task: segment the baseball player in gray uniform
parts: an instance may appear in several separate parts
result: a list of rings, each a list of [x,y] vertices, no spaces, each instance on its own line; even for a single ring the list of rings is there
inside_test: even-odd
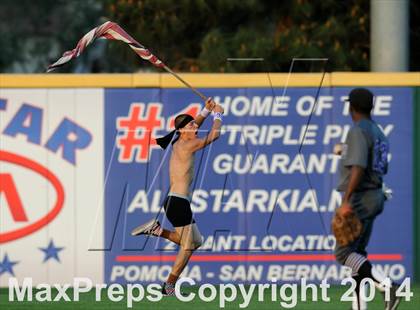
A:
[[[386,277],[373,267],[367,257],[366,249],[372,232],[374,220],[383,210],[386,198],[382,190],[383,176],[387,173],[389,145],[388,141],[381,129],[371,118],[371,111],[373,107],[373,95],[369,90],[362,88],[356,88],[349,93],[350,112],[354,125],[348,133],[346,140],[341,149],[340,176],[338,187],[338,191],[342,192],[342,205],[337,209],[338,213],[354,212],[362,224],[362,229],[359,237],[353,242],[345,246],[337,245],[335,251],[336,258],[339,263],[352,268],[352,275],[357,284],[355,295],[358,297],[353,304],[353,309],[366,309],[366,303],[360,299],[360,281],[365,278],[371,278],[380,291],[390,290],[390,300],[385,302],[385,310],[396,310],[401,299],[395,296],[397,286],[389,282],[384,284]]]

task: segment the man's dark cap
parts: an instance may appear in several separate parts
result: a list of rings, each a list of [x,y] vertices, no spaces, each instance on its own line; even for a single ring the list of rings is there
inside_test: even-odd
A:
[[[178,130],[184,127],[189,123],[195,119],[190,115],[188,114],[180,114],[182,115],[178,115],[175,119],[175,130],[171,131],[170,133],[163,137],[159,138],[156,139],[157,144],[163,148],[164,149],[168,148],[167,147],[171,142],[173,138],[173,137]],[[180,136],[176,137],[172,143],[172,144],[176,142]]]

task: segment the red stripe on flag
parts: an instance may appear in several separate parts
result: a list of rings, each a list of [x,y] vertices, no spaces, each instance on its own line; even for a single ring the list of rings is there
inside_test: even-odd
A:
[[[150,51],[145,49],[143,50],[138,49],[137,48],[136,53],[143,57],[147,57],[151,55],[151,52]]]
[[[234,262],[243,261],[266,262],[302,261],[335,261],[335,256],[330,254],[290,254],[268,255],[246,255],[240,254],[238,255],[197,255],[191,257],[190,261],[195,262]],[[176,260],[176,255],[132,255],[126,256],[116,256],[116,262],[172,262]],[[372,254],[367,257],[372,261],[380,261],[384,260],[389,261],[401,261],[404,257],[400,254]]]
[[[103,37],[107,39],[114,40],[115,40],[115,37],[112,35],[108,33],[105,33],[100,36]]]

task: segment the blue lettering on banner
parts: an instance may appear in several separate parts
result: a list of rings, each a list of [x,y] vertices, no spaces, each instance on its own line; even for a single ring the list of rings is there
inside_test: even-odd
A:
[[[92,140],[92,135],[89,131],[68,118],[64,118],[46,141],[44,147],[51,151],[56,152],[62,149],[62,158],[74,165],[76,165],[76,152],[89,146]],[[24,136],[28,142],[40,145],[42,144],[42,137],[43,109],[29,104],[24,103],[9,122],[3,131],[3,134],[14,137]],[[7,105],[7,101],[3,99],[0,99],[0,110],[6,110]]]
[[[43,112],[40,108],[30,105],[26,104],[22,104],[19,110],[15,116],[4,130],[4,134],[9,135],[14,137],[19,134],[23,134],[27,137],[27,141],[37,144],[40,144],[41,138],[42,118]]]
[[[90,143],[92,139],[92,135],[88,131],[65,117],[59,125],[53,134],[49,139],[46,144],[46,148],[56,153],[62,147],[62,155],[64,159],[73,164],[76,164],[76,151],[82,149],[86,148]]]

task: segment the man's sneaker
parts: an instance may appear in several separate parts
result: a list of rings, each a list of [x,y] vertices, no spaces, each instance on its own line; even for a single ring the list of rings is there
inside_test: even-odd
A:
[[[148,222],[132,230],[131,235],[134,236],[145,234],[146,235],[160,236],[161,235],[163,230],[160,225],[159,221],[153,219]]]
[[[397,297],[396,294],[396,292],[398,288],[398,286],[394,285],[390,288],[390,299],[389,301],[385,301],[385,310],[396,310],[401,301],[401,297]]]
[[[164,282],[162,286],[162,295],[167,296],[175,296],[175,284],[171,283],[168,283]]]

